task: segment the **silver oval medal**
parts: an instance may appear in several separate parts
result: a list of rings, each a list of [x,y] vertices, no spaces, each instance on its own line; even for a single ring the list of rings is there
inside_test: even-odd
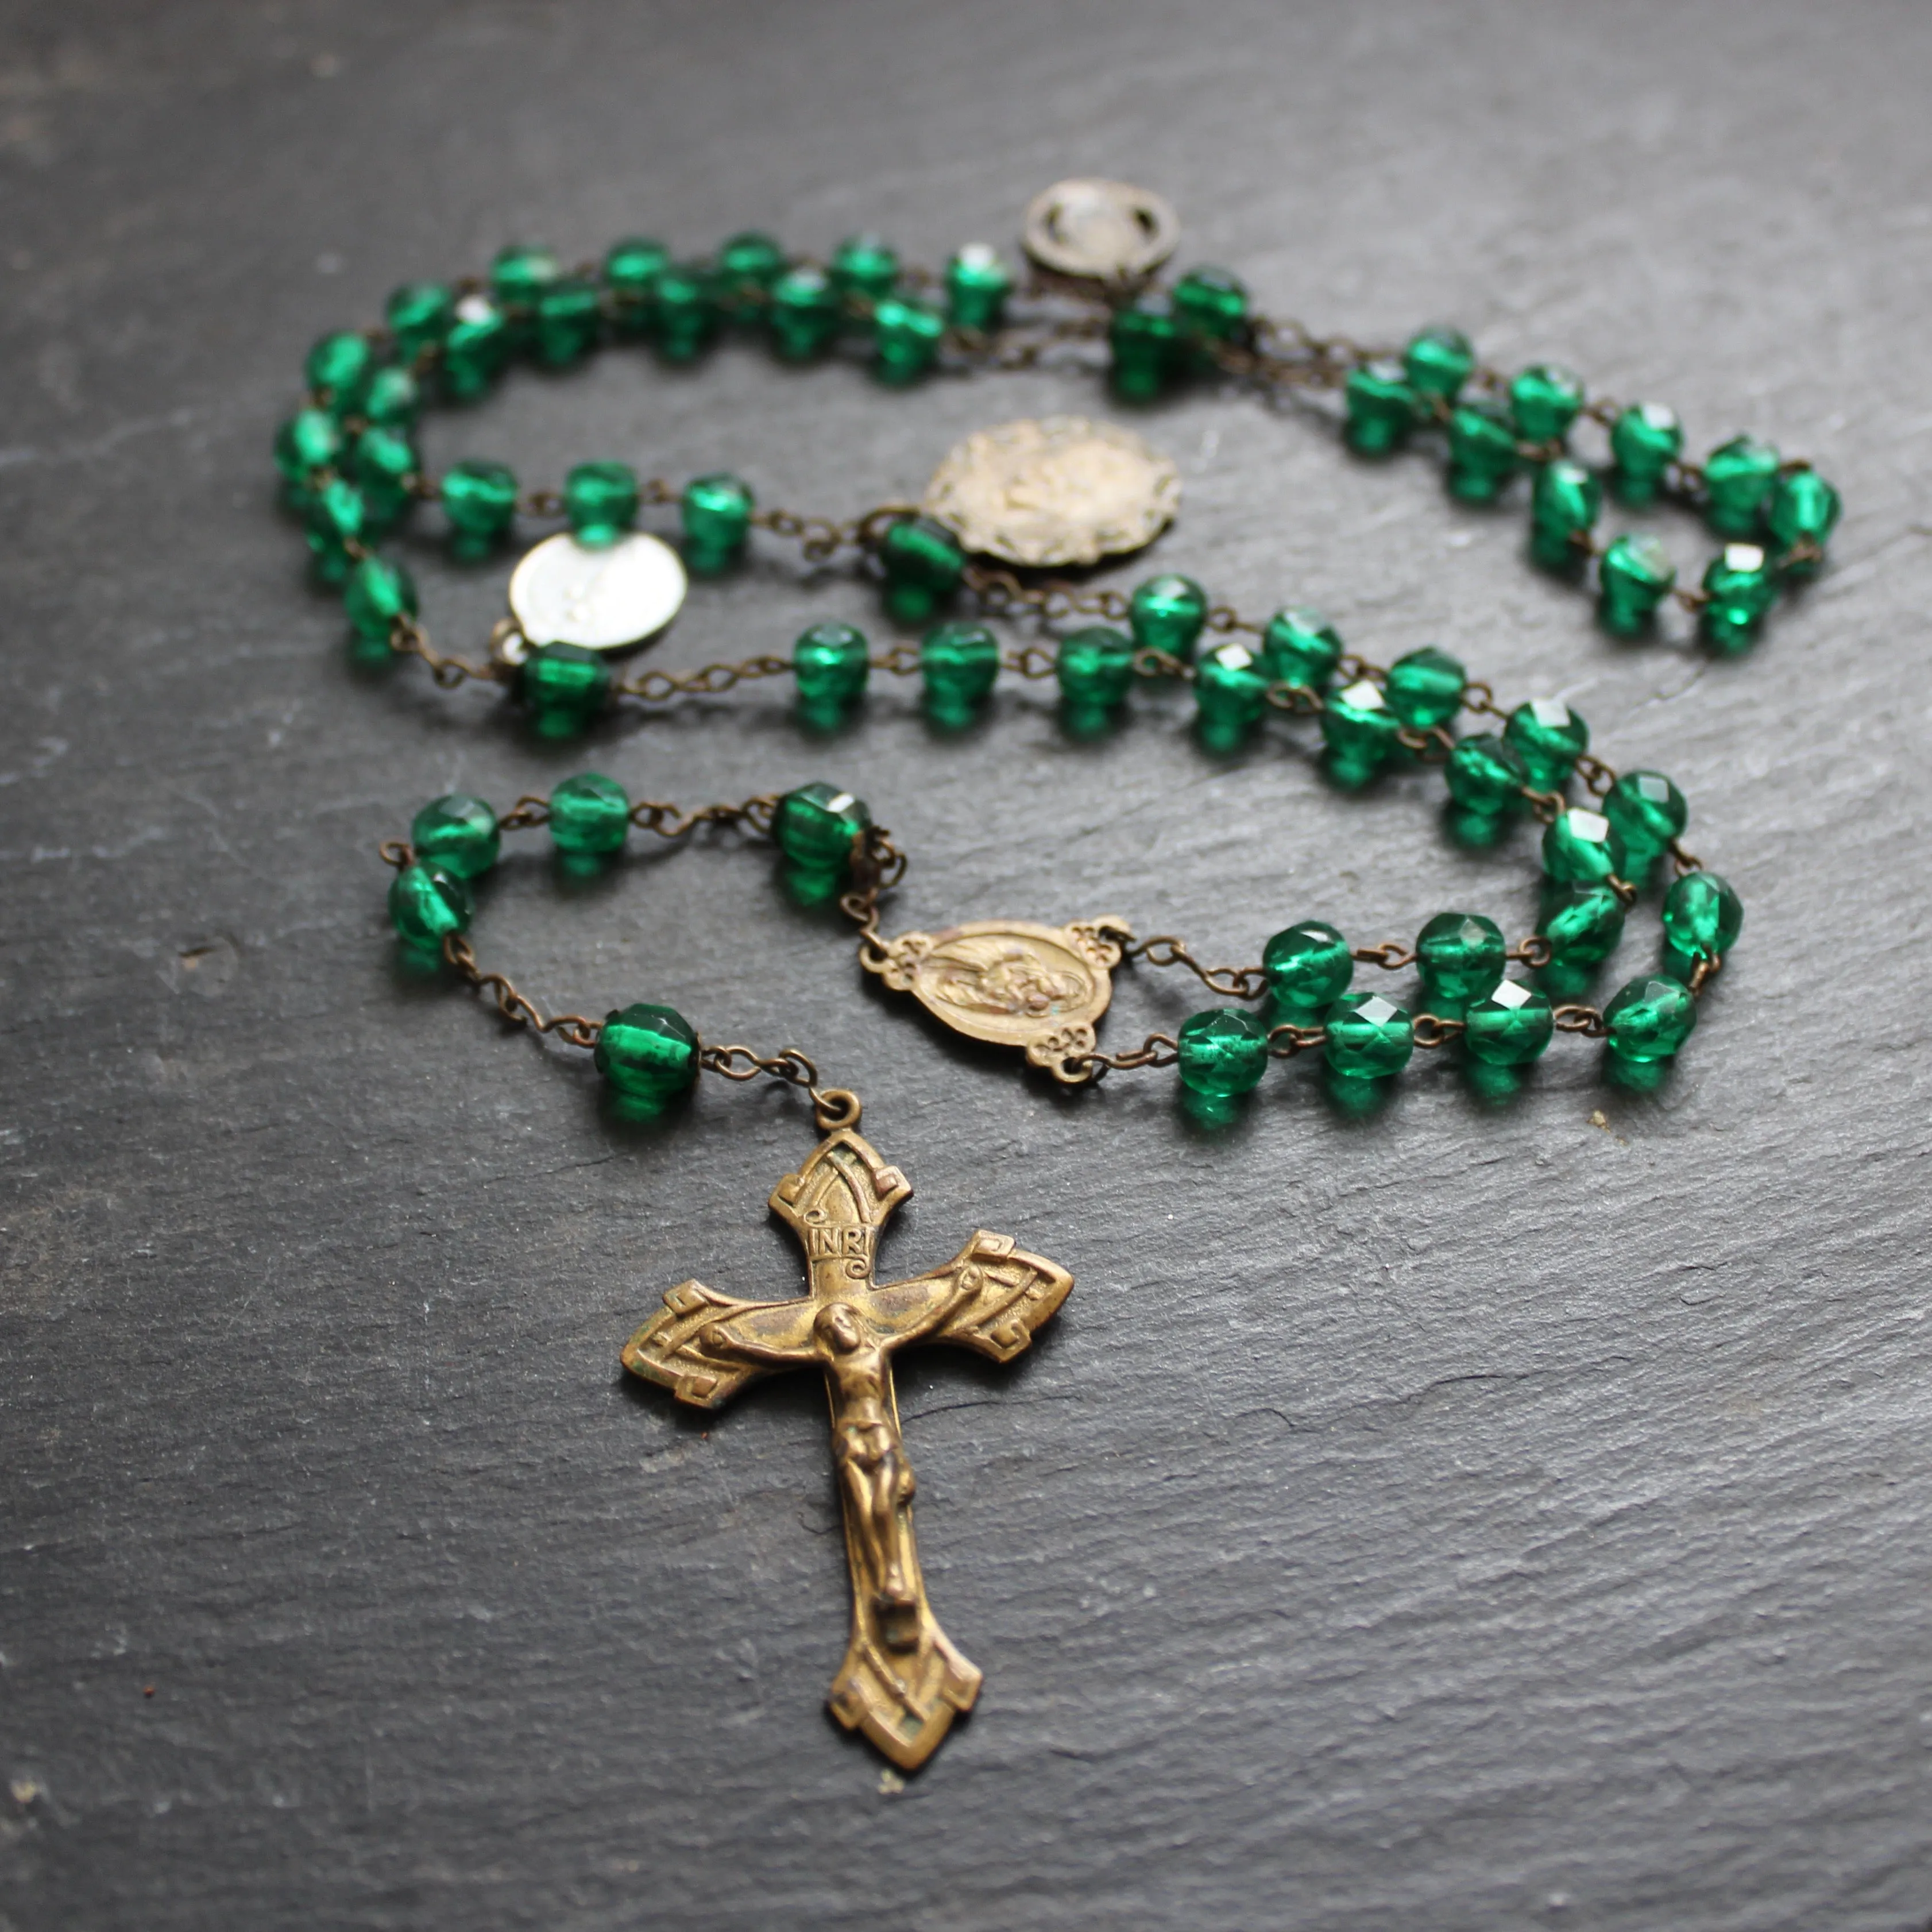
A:
[[[532,646],[560,643],[613,652],[635,647],[655,638],[671,623],[684,601],[688,581],[681,559],[669,544],[648,533],[633,532],[605,546],[589,547],[568,532],[547,538],[525,554],[513,573],[508,590],[509,608],[523,640]]]

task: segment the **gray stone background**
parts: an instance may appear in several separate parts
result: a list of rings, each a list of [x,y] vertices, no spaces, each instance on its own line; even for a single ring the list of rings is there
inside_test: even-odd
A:
[[[0,1561],[0,1926],[1871,1928],[1932,1916],[1925,1032],[1927,515],[1932,14],[1914,4],[14,4],[0,42],[4,1561]],[[709,1083],[687,1115],[656,1132],[602,1113],[581,1058],[506,1035],[472,1000],[394,963],[374,848],[454,785],[505,802],[586,764],[687,804],[838,778],[862,792],[914,857],[891,923],[1118,913],[1229,959],[1290,919],[1336,918],[1360,940],[1406,936],[1446,905],[1487,910],[1519,932],[1533,909],[1534,850],[1470,857],[1441,836],[1432,779],[1342,799],[1323,784],[1292,730],[1216,764],[1157,698],[1114,742],[1076,746],[1030,690],[1003,690],[984,728],[933,736],[906,686],[831,743],[804,738],[769,686],[535,746],[478,693],[357,673],[338,608],[307,583],[266,458],[311,338],[374,316],[396,282],[479,266],[504,240],[543,238],[572,256],[638,228],[694,248],[752,224],[820,251],[874,224],[925,260],[973,236],[1008,241],[1039,186],[1110,171],[1162,189],[1187,224],[1183,260],[1226,262],[1277,313],[1382,340],[1438,316],[1463,323],[1492,361],[1560,358],[1610,393],[1667,400],[1700,450],[1741,428],[1814,456],[1844,488],[1835,566],[1741,662],[1612,643],[1522,558],[1521,506],[1494,514],[1444,498],[1433,464],[1352,463],[1307,414],[1195,393],[1143,423],[1180,460],[1187,492],[1159,550],[1245,609],[1325,604],[1354,646],[1386,660],[1441,641],[1511,698],[1560,693],[1612,762],[1672,772],[1691,796],[1696,848],[1739,886],[1746,934],[1673,1078],[1633,1095],[1603,1084],[1594,1048],[1561,1040],[1514,1103],[1492,1108],[1420,1055],[1385,1108],[1352,1118],[1325,1098],[1318,1069],[1280,1070],[1237,1123],[1205,1131],[1178,1108],[1169,1073],[1068,1100],[862,985],[836,924],[790,908],[767,861],[730,845],[634,860],[593,888],[550,874],[539,838],[505,871],[478,926],[491,959],[559,1004],[670,998],[713,1037],[797,1042],[864,1092],[868,1132],[920,1190],[886,1258],[908,1268],[952,1254],[973,1227],[1010,1231],[1074,1269],[1078,1285],[1034,1355],[1011,1370],[915,1358],[902,1382],[937,1607],[988,1675],[978,1713],[900,1789],[825,1716],[847,1587],[820,1406],[811,1388],[769,1384],[713,1422],[623,1385],[616,1348],[668,1285],[693,1274],[746,1294],[798,1279],[764,1196],[811,1144],[789,1096]],[[947,444],[1016,414],[1101,405],[1071,372],[884,392],[848,369],[795,374],[734,346],[692,373],[632,352],[431,422],[434,460],[500,454],[549,483],[573,460],[614,456],[651,472],[741,470],[766,500],[836,515],[916,490]],[[776,551],[740,581],[699,589],[661,661],[782,650],[808,621],[846,614],[877,625],[862,588],[798,580]],[[472,645],[500,606],[503,571],[461,576],[424,552],[426,616],[440,637]],[[1172,975],[1126,980],[1109,1038],[1132,1040],[1199,1004]],[[1708,542],[1686,521],[1659,523],[1688,569]],[[1650,914],[1605,990],[1651,962]]]

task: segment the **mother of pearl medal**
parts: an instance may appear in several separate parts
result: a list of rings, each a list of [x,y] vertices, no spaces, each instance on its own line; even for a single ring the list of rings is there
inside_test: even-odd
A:
[[[508,585],[509,622],[500,628],[494,652],[504,663],[521,664],[530,647],[560,643],[613,654],[638,649],[654,640],[669,626],[683,603],[688,586],[686,569],[675,549],[646,532],[629,532],[608,543],[590,546],[568,532],[553,536],[536,544],[518,562]]]

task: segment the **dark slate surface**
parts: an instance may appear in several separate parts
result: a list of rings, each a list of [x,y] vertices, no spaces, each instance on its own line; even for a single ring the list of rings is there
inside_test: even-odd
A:
[[[0,68],[3,166],[5,1561],[0,1565],[0,1926],[1836,1928],[1892,1932],[1932,1916],[1924,1004],[1924,300],[1932,261],[1931,19],[1910,7],[46,5],[10,8]],[[1445,501],[1423,460],[1351,464],[1318,421],[1196,397],[1148,432],[1180,459],[1188,491],[1161,549],[1244,607],[1324,602],[1384,660],[1430,639],[1458,650],[1501,693],[1570,697],[1606,756],[1673,772],[1750,925],[1682,1065],[1650,1096],[1600,1084],[1593,1049],[1564,1042],[1512,1106],[1477,1102],[1449,1060],[1418,1066],[1378,1115],[1349,1119],[1313,1069],[1272,1077],[1237,1126],[1192,1125],[1150,1076],[1072,1102],[940,1036],[860,984],[844,938],[726,848],[569,891],[533,844],[493,896],[488,955],[568,1004],[658,994],[716,1035],[808,1048],[920,1190],[888,1250],[909,1266],[984,1222],[1076,1272],[1079,1286],[1034,1356],[1011,1371],[918,1362],[905,1377],[921,1534],[944,1620],[988,1675],[979,1712],[905,1789],[837,1730],[821,1697],[844,1641],[844,1576],[821,1412],[811,1390],[769,1387],[708,1428],[622,1384],[616,1352],[667,1285],[774,1293],[798,1278],[761,1202],[810,1137],[772,1090],[709,1090],[673,1130],[600,1115],[589,1070],[399,972],[374,843],[448,785],[544,788],[571,756],[530,745],[478,696],[356,674],[336,609],[305,586],[266,478],[268,432],[324,326],[370,317],[393,283],[540,235],[574,254],[639,226],[689,244],[764,222],[820,250],[874,221],[928,260],[967,236],[1008,237],[1036,187],[1113,170],[1168,191],[1263,300],[1324,327],[1384,338],[1446,314],[1506,365],[1540,354],[1675,403],[1694,443],[1750,428],[1829,466],[1850,505],[1835,567],[1748,662],[1616,646],[1520,556],[1522,520]],[[1342,800],[1280,734],[1217,766],[1144,706],[1117,742],[1073,747],[1029,693],[1004,693],[981,732],[930,736],[902,686],[826,746],[802,739],[771,687],[603,730],[585,754],[637,790],[688,803],[826,775],[860,786],[915,856],[894,921],[1116,913],[1249,957],[1292,916],[1325,914],[1366,940],[1472,904],[1522,927],[1532,908],[1528,841],[1474,860],[1444,844],[1432,780]],[[1073,374],[939,385],[916,397],[731,350],[699,375],[615,356],[439,421],[437,458],[501,452],[542,482],[593,454],[754,476],[768,500],[848,514],[914,488],[956,435],[1034,410],[1090,404]],[[778,566],[695,596],[664,662],[778,648],[863,592]],[[502,577],[424,569],[439,634],[479,634]],[[1124,987],[1112,1038],[1193,1004],[1166,977]]]

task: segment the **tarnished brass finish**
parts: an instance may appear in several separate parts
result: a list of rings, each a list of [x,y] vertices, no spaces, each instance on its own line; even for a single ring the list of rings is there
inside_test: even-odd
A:
[[[1062,181],[1043,190],[1028,206],[1023,220],[1023,244],[1030,258],[1044,269],[1078,280],[1120,284],[1136,281],[1150,274],[1172,254],[1180,236],[1180,219],[1172,205],[1160,195],[1126,183],[1083,177]]]
[[[1106,1010],[1112,993],[1111,969],[1121,960],[1121,946],[1112,934],[1127,930],[1121,920],[1102,919],[1056,928],[1017,920],[973,922],[931,934],[915,931],[862,948],[861,962],[896,990],[909,992],[949,1027],[972,1038],[1023,1048],[1029,1061],[1070,1082],[1084,1079],[1086,1059],[1097,1044],[1095,1024]]]
[[[1006,1363],[1022,1352],[1071,1290],[1072,1276],[1054,1263],[1017,1249],[1012,1237],[978,1231],[953,1261],[928,1274],[884,1285],[872,1278],[879,1231],[912,1188],[856,1131],[859,1103],[842,1089],[814,1094],[820,1124],[839,1123],[770,1197],[770,1207],[796,1233],[806,1254],[810,1286],[806,1296],[761,1304],[737,1300],[690,1280],[666,1292],[662,1308],[623,1347],[622,1360],[632,1372],[670,1388],[681,1402],[715,1409],[758,1376],[815,1365],[825,1376],[853,1594],[851,1640],[828,1700],[833,1714],[904,1770],[921,1765],[941,1742],[955,1714],[973,1706],[982,1675],[947,1639],[928,1605],[913,1533],[914,1474],[902,1438],[891,1358],[915,1342],[952,1343]]]
[[[1154,539],[1178,512],[1180,477],[1175,463],[1123,426],[1074,416],[1012,421],[977,433],[952,448],[937,470],[922,500],[925,512],[952,528],[969,551],[1028,567],[1084,566],[1140,549]]]

